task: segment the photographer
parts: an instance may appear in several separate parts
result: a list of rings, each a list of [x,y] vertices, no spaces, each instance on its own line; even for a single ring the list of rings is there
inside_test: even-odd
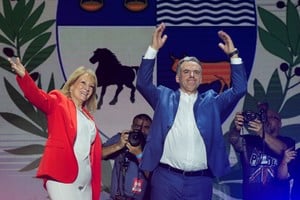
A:
[[[289,200],[289,172],[290,168],[289,163],[295,156],[295,141],[291,138],[280,136],[279,133],[281,126],[281,119],[278,113],[271,110],[266,110],[266,119],[262,119],[264,117],[261,113],[237,112],[234,121],[235,126],[229,133],[229,140],[236,151],[240,153],[240,158],[243,169],[243,200],[261,200],[270,199]],[[250,132],[254,132],[254,134],[243,134],[244,128],[245,126]]]
[[[144,173],[138,168],[139,162],[145,142],[152,120],[148,115],[144,114],[137,114],[133,119],[130,131],[125,131],[121,133],[118,133],[103,144],[102,159],[114,159],[114,164],[112,174],[111,187],[111,191],[110,198],[114,200],[142,200],[147,198],[148,194],[146,194],[148,191],[148,183]]]

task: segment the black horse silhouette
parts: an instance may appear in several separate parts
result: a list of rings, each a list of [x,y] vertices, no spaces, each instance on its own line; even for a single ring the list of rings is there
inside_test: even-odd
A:
[[[95,72],[98,80],[98,87],[102,87],[100,98],[97,105],[97,109],[100,109],[103,103],[103,98],[105,94],[107,86],[113,85],[117,85],[117,90],[116,88],[115,94],[113,98],[109,104],[114,106],[118,100],[118,96],[123,89],[123,85],[124,85],[131,89],[130,100],[133,104],[135,101],[135,92],[136,88],[133,82],[135,79],[136,73],[138,69],[138,66],[126,66],[121,64],[113,52],[106,48],[99,48],[94,51],[94,55],[88,60],[94,65],[98,61],[98,66]]]

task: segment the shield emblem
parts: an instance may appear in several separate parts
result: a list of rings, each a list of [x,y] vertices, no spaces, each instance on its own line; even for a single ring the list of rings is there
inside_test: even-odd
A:
[[[135,90],[135,81],[136,69],[151,40],[151,35],[154,27],[163,21],[167,26],[166,33],[169,37],[164,47],[160,50],[157,60],[157,69],[155,78],[158,83],[174,89],[178,87],[174,77],[174,67],[179,59],[185,55],[197,56],[203,63],[204,68],[203,75],[203,83],[200,88],[201,91],[212,89],[221,92],[230,86],[230,72],[228,63],[229,59],[218,47],[220,40],[217,35],[218,30],[224,30],[230,34],[244,61],[248,77],[251,70],[255,54],[256,40],[256,27],[257,23],[254,0],[240,1],[184,1],[171,0],[163,1],[129,0],[114,2],[99,0],[83,0],[76,2],[68,0],[58,2],[57,15],[57,40],[59,57],[63,74],[66,78],[77,66],[82,65],[93,68],[98,75],[98,109],[109,111],[119,109],[123,110],[128,104],[128,109],[123,112],[132,114],[132,110],[142,105],[141,110],[152,114],[152,111]],[[102,54],[94,64],[90,61],[97,49],[105,49],[111,53],[114,59]],[[123,68],[117,67],[111,63],[119,63]],[[127,128],[131,121],[127,120],[128,123],[123,125]],[[127,119],[128,115],[122,117]]]

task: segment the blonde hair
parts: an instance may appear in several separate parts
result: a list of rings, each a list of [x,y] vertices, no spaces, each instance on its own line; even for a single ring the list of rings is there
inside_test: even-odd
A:
[[[85,106],[86,107],[88,111],[93,112],[97,109],[96,90],[97,84],[98,84],[96,75],[94,71],[83,66],[80,66],[70,75],[68,79],[65,83],[61,90],[62,93],[68,97],[71,98],[70,87],[76,82],[79,77],[85,74],[87,74],[91,76],[93,78],[95,85],[94,89],[91,96],[90,97],[86,102],[85,101],[83,106]]]

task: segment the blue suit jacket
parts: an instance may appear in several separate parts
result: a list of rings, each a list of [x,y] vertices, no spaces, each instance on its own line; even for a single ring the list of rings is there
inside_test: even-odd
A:
[[[232,87],[220,94],[218,94],[212,90],[199,94],[194,106],[194,114],[197,126],[203,138],[206,147],[208,167],[210,168],[214,176],[223,176],[229,169],[229,162],[221,125],[222,124],[221,115],[227,112],[227,108],[233,107],[245,93],[247,88],[247,78],[243,64],[231,66]],[[174,122],[179,103],[180,95],[180,90],[175,91],[169,88],[162,86],[155,86],[153,83],[153,70],[155,62],[155,59],[143,59],[137,76],[137,88],[154,110],[153,121],[147,138],[147,142],[143,153],[143,157],[140,166],[144,171],[152,171],[158,166],[163,152],[164,142],[167,134]]]

